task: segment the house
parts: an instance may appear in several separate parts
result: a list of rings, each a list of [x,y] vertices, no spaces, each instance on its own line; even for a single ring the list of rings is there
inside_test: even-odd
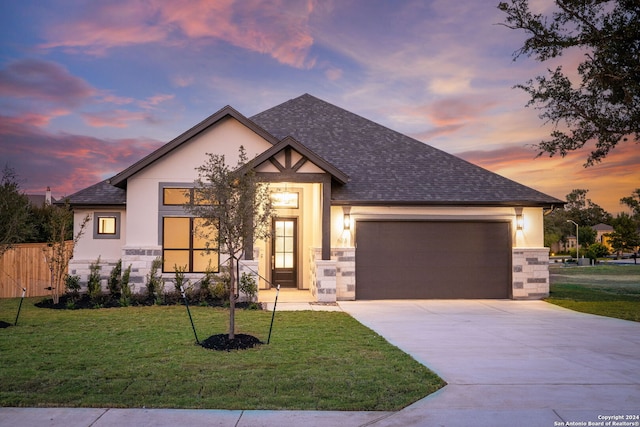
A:
[[[132,266],[131,281],[140,291],[154,259],[163,258],[163,273],[168,281],[173,277],[173,265],[185,265],[194,278],[210,263],[215,267],[226,257],[214,251],[203,257],[202,244],[190,233],[198,219],[190,217],[182,207],[185,189],[193,188],[197,167],[204,163],[205,153],[223,154],[230,165],[236,165],[240,144],[255,161],[255,172],[268,183],[278,210],[273,223],[274,237],[268,242],[257,242],[240,263],[243,271],[260,276],[259,290],[279,285],[310,291],[321,302],[361,299],[447,298],[540,298],[549,295],[548,250],[543,244],[543,212],[564,202],[482,168],[305,93],[249,118],[227,106],[112,178],[70,195],[69,200],[74,209],[76,225],[87,214],[92,216],[91,228],[78,243],[69,271],[86,281],[90,264],[100,257],[102,264],[121,262]]]
[[[612,250],[610,234],[614,232],[614,228],[608,224],[600,223],[592,227],[596,232],[596,242],[604,245],[610,250]]]

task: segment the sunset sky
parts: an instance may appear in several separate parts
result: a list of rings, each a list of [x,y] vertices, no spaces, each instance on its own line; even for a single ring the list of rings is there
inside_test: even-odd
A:
[[[572,153],[565,157],[536,157],[535,145],[552,129],[542,123],[535,108],[525,108],[527,94],[512,87],[561,64],[569,71],[580,61],[585,52],[575,52],[547,65],[523,56],[514,62],[512,54],[522,45],[526,35],[497,24],[505,20],[495,1],[451,0],[271,0],[22,0],[1,2],[0,13],[0,163],[16,170],[23,192],[40,194],[50,185],[55,198],[68,195],[115,174],[228,104],[247,117],[300,95],[308,93],[562,200],[573,188],[589,189],[588,198],[613,214],[627,210],[618,200],[640,187],[640,144],[622,143],[601,164],[585,169],[587,151]],[[549,0],[531,1],[538,12],[547,10]]]

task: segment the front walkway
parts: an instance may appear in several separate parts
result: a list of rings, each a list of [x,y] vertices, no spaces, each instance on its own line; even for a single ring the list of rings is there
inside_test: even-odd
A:
[[[343,311],[337,303],[318,303],[309,290],[301,290],[290,288],[281,288],[278,295],[276,311],[300,311],[304,310],[321,311]],[[258,290],[258,302],[262,303],[266,310],[270,311],[273,310],[276,296],[276,289]]]

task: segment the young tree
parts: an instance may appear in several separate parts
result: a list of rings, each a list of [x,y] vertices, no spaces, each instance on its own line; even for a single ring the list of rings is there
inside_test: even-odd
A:
[[[13,170],[7,166],[4,169],[0,178],[0,257],[16,243],[25,242],[33,232],[32,222],[30,220],[30,204],[26,195],[20,193],[16,175]]]
[[[73,240],[69,241],[69,235],[73,236],[73,212],[67,204],[63,207],[53,206],[50,212],[50,222],[48,225],[50,236],[47,247],[43,249],[43,254],[51,272],[51,286],[52,297],[54,304],[58,304],[61,291],[66,285],[66,278],[68,271],[68,267],[75,246],[83,234],[90,219],[88,214],[80,224],[78,231]]]
[[[517,87],[527,92],[531,96],[527,106],[535,106],[542,110],[540,118],[555,125],[550,140],[542,141],[538,146],[540,155],[544,154],[565,156],[569,152],[582,148],[587,142],[595,140],[596,144],[586,161],[585,168],[603,160],[618,143],[634,136],[637,143],[640,139],[640,8],[638,0],[555,0],[556,10],[549,16],[533,13],[529,8],[529,0],[511,0],[499,3],[498,8],[506,13],[505,26],[511,29],[524,30],[529,37],[521,48],[514,53],[514,61],[522,55],[534,56],[537,61],[543,62],[560,56],[568,50],[577,48],[584,52],[584,61],[577,66],[577,70],[565,71],[562,66]],[[576,71],[581,82],[572,82],[570,76]]]
[[[245,149],[241,146],[239,150],[239,158],[236,168],[232,169],[226,164],[224,156],[208,153],[208,157],[204,164],[197,168],[198,178],[195,182],[193,201],[184,206],[186,210],[195,216],[204,220],[202,225],[196,232],[209,241],[217,239],[221,250],[229,256],[228,263],[230,278],[230,307],[229,340],[233,340],[235,336],[235,304],[237,297],[238,281],[236,270],[237,262],[241,258],[248,243],[267,238],[270,234],[272,211],[268,185],[259,182],[247,157]],[[211,247],[218,246],[212,243]]]

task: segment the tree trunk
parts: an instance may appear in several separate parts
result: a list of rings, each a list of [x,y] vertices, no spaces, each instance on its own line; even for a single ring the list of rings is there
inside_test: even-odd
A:
[[[230,290],[229,300],[230,304],[229,309],[230,316],[229,321],[229,332],[228,337],[231,342],[235,337],[235,304],[236,300],[235,296],[236,292],[235,281],[235,258],[232,256],[229,261],[230,287],[229,292]]]

